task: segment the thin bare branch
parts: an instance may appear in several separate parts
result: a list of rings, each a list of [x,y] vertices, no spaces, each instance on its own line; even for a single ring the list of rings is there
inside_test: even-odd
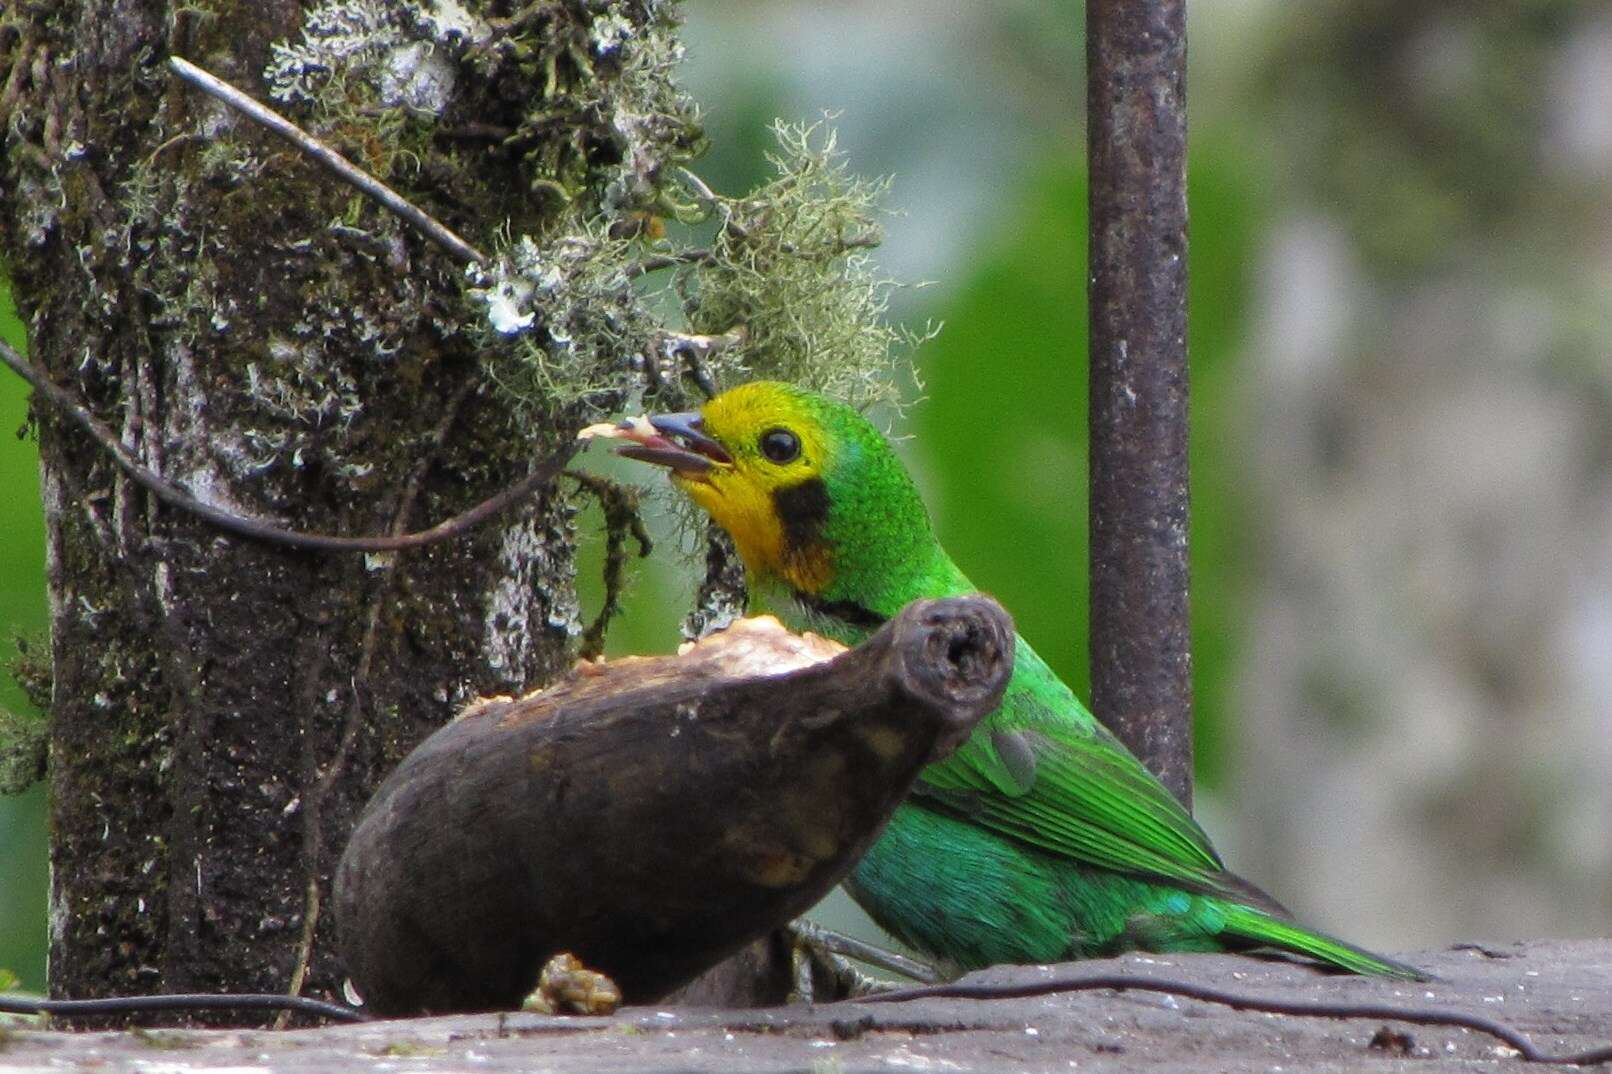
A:
[[[170,56],[169,67],[181,78],[286,139],[337,176],[376,201],[413,226],[426,237],[464,261],[478,263],[486,261],[486,256],[451,230],[380,181],[354,165],[333,148],[302,130],[285,117],[254,100],[246,94],[181,57]]]
[[[299,996],[312,966],[315,936],[321,914],[320,863],[322,857],[325,802],[346,770],[365,723],[367,696],[371,689],[372,672],[386,603],[396,588],[400,556],[393,556],[382,566],[386,573],[369,598],[362,645],[351,683],[351,696],[336,753],[321,772],[310,750],[303,795],[305,886],[303,928],[297,944],[297,957],[287,990],[291,996]],[[467,378],[450,398],[432,435],[430,450],[422,454],[399,499],[390,533],[393,537],[406,533],[408,520],[432,466],[477,383],[474,378]],[[288,1025],[289,1011],[276,1018],[275,1028],[284,1029]]]
[[[710,264],[715,262],[715,255],[710,249],[696,248],[683,251],[651,255],[625,266],[624,271],[630,279],[667,268],[691,264]]]
[[[623,268],[630,279],[668,268],[694,264],[715,264],[717,259],[716,252],[709,248],[692,248],[675,252],[652,254],[627,265]],[[838,253],[848,253],[854,250],[877,248],[881,243],[880,235],[872,232],[864,232],[842,237]],[[786,255],[800,252],[794,244],[784,243],[777,248]],[[746,231],[730,225],[731,229],[743,235]]]

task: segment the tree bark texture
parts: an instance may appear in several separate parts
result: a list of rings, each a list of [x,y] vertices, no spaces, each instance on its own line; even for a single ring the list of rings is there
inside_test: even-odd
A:
[[[529,689],[571,662],[576,624],[570,506],[554,488],[462,539],[396,555],[320,555],[239,539],[158,503],[115,468],[105,452],[36,399],[33,417],[41,447],[55,676],[51,714],[50,992],[75,997],[162,991],[340,991],[329,907],[329,880],[355,815],[380,777],[469,696]],[[271,41],[296,36],[305,15],[295,4],[187,5],[156,0],[16,0],[0,13],[0,121],[6,125],[0,236],[36,364],[77,394],[139,460],[208,503],[306,531],[369,535],[424,527],[515,482],[533,457],[572,435],[575,412],[516,413],[484,380],[474,338],[457,323],[463,268],[282,144],[169,77],[166,56],[186,55],[262,100]],[[533,196],[530,157],[442,133],[453,122],[515,128],[536,90],[514,67],[461,64],[452,113],[401,153],[378,117],[309,121],[355,161],[383,174],[485,250],[499,227],[541,235],[562,203]],[[610,155],[611,139],[600,133],[591,160]],[[650,16],[629,2],[628,21]]]
[[[1090,636],[1094,711],[1189,808],[1192,780],[1192,704],[1188,582],[1186,73],[1185,0],[1087,0],[1089,190],[1090,422]]]

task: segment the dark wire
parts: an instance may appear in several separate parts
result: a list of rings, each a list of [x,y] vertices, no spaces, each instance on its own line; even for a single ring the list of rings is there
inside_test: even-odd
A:
[[[417,548],[459,536],[533,495],[541,486],[557,477],[581,445],[575,439],[557,448],[554,453],[536,462],[528,477],[463,512],[422,531],[381,536],[346,536],[290,530],[260,519],[235,514],[196,498],[183,488],[141,463],[124,448],[118,436],[87,409],[72,393],[58,385],[4,341],[0,339],[0,363],[9,367],[96,441],[128,476],[163,502],[197,516],[226,531],[254,540],[309,550],[348,552],[383,552]]]
[[[1090,990],[1143,991],[1173,995],[1248,1010],[1292,1016],[1337,1019],[1377,1019],[1422,1025],[1464,1028],[1495,1037],[1516,1050],[1524,1061],[1549,1064],[1590,1065],[1612,1061],[1612,1045],[1604,1045],[1571,1055],[1553,1055],[1540,1050],[1527,1036],[1507,1025],[1484,1016],[1446,1008],[1404,1007],[1386,1003],[1352,1003],[1258,997],[1180,981],[1115,974],[1055,976],[1041,981],[1022,984],[973,984],[957,983],[909,988],[870,996],[854,1001],[860,1003],[888,1003],[930,998],[1009,999]]]
[[[45,1014],[70,1017],[139,1012],[218,1010],[286,1010],[336,1021],[359,1022],[371,1020],[371,1016],[360,1009],[310,998],[280,994],[215,994],[201,993],[111,997],[91,999],[40,999],[0,995],[0,1013],[21,1014]]]

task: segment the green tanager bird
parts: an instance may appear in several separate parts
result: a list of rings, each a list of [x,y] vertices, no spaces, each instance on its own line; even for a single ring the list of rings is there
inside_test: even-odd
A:
[[[1348,972],[1418,979],[1419,970],[1297,924],[1273,898],[1226,870],[1203,830],[1168,791],[1085,707],[1022,638],[1016,640],[1015,667],[1002,704],[953,755],[924,769],[909,797],[845,883],[849,892],[882,928],[950,970],[968,970],[1001,963],[1047,963],[1140,949],[1155,952],[1221,951],[1263,947],[1295,952]],[[731,536],[744,564],[752,599],[790,625],[855,645],[914,599],[960,595],[977,591],[938,543],[917,489],[883,435],[852,407],[785,383],[751,382],[719,394],[696,412],[626,421],[612,433],[629,441],[619,453],[669,468],[672,481]]]

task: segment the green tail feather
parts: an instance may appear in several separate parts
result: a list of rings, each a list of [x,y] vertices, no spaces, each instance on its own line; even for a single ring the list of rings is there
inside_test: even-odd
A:
[[[1233,906],[1227,908],[1225,932],[1261,944],[1301,953],[1350,973],[1414,980],[1429,980],[1428,975],[1415,967],[1373,953],[1338,939],[1271,916],[1259,910],[1247,907]]]

